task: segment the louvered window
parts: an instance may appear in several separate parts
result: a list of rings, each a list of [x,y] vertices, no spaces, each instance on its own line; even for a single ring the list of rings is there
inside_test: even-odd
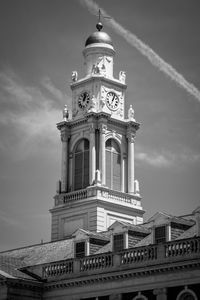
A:
[[[75,149],[74,156],[74,190],[82,189],[88,186],[89,184],[89,141],[85,139],[82,139],[77,145]]]
[[[77,258],[81,258],[85,256],[85,242],[77,242],[75,245],[75,257]]]
[[[106,186],[112,189],[121,191],[121,158],[120,149],[118,145],[113,139],[110,139],[106,141]]]
[[[115,252],[120,251],[124,248],[124,235],[122,234],[117,234],[113,236],[113,249]]]
[[[155,243],[161,243],[166,241],[166,226],[159,226],[161,227],[156,227],[155,230]]]

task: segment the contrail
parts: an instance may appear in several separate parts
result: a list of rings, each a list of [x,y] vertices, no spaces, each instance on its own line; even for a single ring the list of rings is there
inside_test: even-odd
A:
[[[130,45],[134,47],[151,62],[151,64],[167,75],[170,79],[176,82],[180,87],[184,88],[187,92],[193,96],[200,102],[200,92],[193,84],[189,82],[174,68],[166,62],[147,45],[143,42],[134,34],[129,31],[122,26],[112,18],[105,21],[116,33],[124,38]],[[98,6],[94,1],[88,0],[79,0],[81,4],[87,8],[92,15],[97,15],[98,10],[100,9],[103,15],[108,16],[107,12]]]

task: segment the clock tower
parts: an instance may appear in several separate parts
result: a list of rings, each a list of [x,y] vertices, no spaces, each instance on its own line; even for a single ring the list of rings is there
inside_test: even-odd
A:
[[[115,52],[112,41],[109,35],[102,31],[102,24],[98,23],[96,32],[90,35],[86,41],[83,52],[85,77],[79,78],[76,71],[72,72],[72,81],[71,85],[72,95],[72,115],[68,111],[66,105],[63,112],[63,120],[56,125],[61,134],[62,151],[61,178],[58,183],[54,206],[51,210],[52,218],[52,240],[62,239],[70,235],[79,228],[97,232],[106,230],[114,221],[119,220],[134,224],[142,224],[144,211],[142,208],[138,182],[135,178],[134,169],[134,148],[136,131],[140,128],[134,117],[134,111],[131,105],[128,111],[128,118],[125,118],[124,106],[125,102],[126,80],[125,72],[120,71],[119,78],[113,78],[113,63]]]

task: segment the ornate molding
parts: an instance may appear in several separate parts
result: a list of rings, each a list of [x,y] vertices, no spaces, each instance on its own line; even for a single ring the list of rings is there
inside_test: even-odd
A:
[[[61,141],[63,142],[67,142],[69,138],[69,134],[67,130],[65,129],[67,128],[62,128],[61,131]]]
[[[98,128],[101,134],[105,134],[107,130],[107,125],[103,124],[100,124]]]
[[[132,132],[131,131],[127,132],[127,136],[126,134],[129,143],[134,143],[135,142],[135,138],[136,136],[135,132]]]

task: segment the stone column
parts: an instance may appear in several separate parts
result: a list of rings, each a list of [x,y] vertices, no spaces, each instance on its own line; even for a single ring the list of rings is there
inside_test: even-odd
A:
[[[96,157],[95,140],[95,129],[92,124],[90,127],[90,185],[92,185],[92,184],[95,180],[96,163]]]
[[[99,128],[100,132],[100,151],[99,155],[100,159],[100,164],[101,180],[101,184],[104,185],[105,185],[106,178],[105,161],[106,157],[105,148],[105,135],[107,127],[106,125],[102,124],[101,125]]]
[[[134,194],[134,149],[135,133],[130,131],[130,132],[127,133],[128,145],[128,193]]]
[[[153,292],[154,295],[156,295],[156,300],[167,300],[167,292],[166,288],[157,288],[159,289],[155,289]]]
[[[126,192],[125,189],[125,163],[126,155],[124,152],[121,156],[121,192]]]
[[[68,143],[69,136],[68,132],[64,126],[61,130],[61,134],[62,148],[62,152],[61,169],[61,192],[67,192],[68,178]]]

